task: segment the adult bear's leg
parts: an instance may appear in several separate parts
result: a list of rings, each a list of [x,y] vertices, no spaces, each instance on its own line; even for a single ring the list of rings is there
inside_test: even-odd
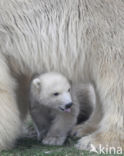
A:
[[[7,149],[11,148],[13,146],[16,139],[21,133],[21,122],[20,115],[16,101],[15,88],[16,90],[16,84],[13,78],[11,77],[10,72],[7,65],[5,59],[4,61],[4,57],[1,56],[0,59],[0,150]]]
[[[98,65],[101,62],[98,62],[96,69],[95,67],[96,83],[96,87],[98,91],[100,99],[101,99],[102,103],[103,117],[101,122],[100,122],[98,130],[96,131],[92,134],[88,136],[86,136],[80,139],[78,145],[77,143],[77,147],[80,149],[89,149],[91,148],[91,144],[95,146],[98,150],[100,148],[100,144],[103,147],[112,147],[119,148],[121,147],[124,151],[124,74],[123,69],[124,65],[122,60],[119,55],[117,61],[114,57],[113,60],[106,61],[105,63]]]
[[[98,99],[97,92],[95,90],[94,85],[93,87],[90,83],[89,85],[83,86],[82,85],[82,90],[80,90],[79,97],[78,96],[81,109],[80,111],[82,111],[84,109],[85,111],[89,111],[89,109],[91,113],[89,119],[86,121],[80,124],[75,126],[73,129],[71,134],[77,137],[82,137],[88,135],[92,133],[98,129],[99,122],[101,121],[103,113],[102,110],[99,98]]]

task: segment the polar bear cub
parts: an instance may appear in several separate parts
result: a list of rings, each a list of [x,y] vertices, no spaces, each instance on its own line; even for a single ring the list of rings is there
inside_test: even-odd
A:
[[[76,123],[79,112],[79,105],[75,96],[72,97],[71,90],[71,86],[68,80],[64,76],[59,73],[51,72],[43,74],[42,74],[34,78],[31,83],[30,90],[30,113],[32,117],[35,127],[37,133],[37,137],[40,141],[42,138],[42,142],[43,144],[56,145],[62,145],[64,142],[69,132],[73,127]]]

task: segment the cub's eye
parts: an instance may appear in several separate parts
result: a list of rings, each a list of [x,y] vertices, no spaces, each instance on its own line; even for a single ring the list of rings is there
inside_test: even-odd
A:
[[[69,87],[68,92],[70,92],[70,88]]]
[[[60,94],[56,92],[57,93],[52,94],[55,96],[58,96]]]

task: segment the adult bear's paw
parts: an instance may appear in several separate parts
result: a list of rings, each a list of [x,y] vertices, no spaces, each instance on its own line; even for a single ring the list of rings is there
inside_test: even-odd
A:
[[[76,145],[76,149],[77,148],[81,150],[87,150],[93,152],[99,153],[99,151],[103,151],[106,152],[106,148],[108,149],[112,148],[116,149],[120,148],[120,150],[123,149],[123,138],[122,140],[120,136],[120,140],[118,140],[119,135],[118,137],[117,133],[111,131],[107,131],[105,132],[97,132],[87,136],[81,138]]]

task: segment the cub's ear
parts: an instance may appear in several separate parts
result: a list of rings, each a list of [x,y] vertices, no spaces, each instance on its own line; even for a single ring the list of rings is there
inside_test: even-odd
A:
[[[39,91],[41,90],[41,83],[39,78],[35,78],[32,82],[33,87]]]

